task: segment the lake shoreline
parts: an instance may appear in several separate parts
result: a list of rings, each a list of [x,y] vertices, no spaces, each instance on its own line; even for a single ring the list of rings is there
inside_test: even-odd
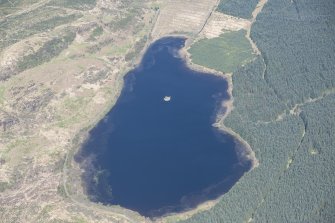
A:
[[[230,135],[241,144],[242,144],[244,148],[240,148],[237,152],[239,155],[239,159],[252,161],[252,169],[258,165],[258,162],[253,153],[248,143],[244,141],[241,137],[232,130],[224,126],[223,122],[229,113],[233,110],[232,83],[232,78],[231,74],[225,74],[221,72],[217,71],[192,63],[190,55],[187,51],[188,47],[184,47],[179,50],[179,54],[185,65],[190,69],[194,71],[198,71],[202,73],[206,73],[222,77],[227,81],[228,85],[227,91],[229,96],[229,99],[223,101],[222,106],[225,108],[218,111],[220,111],[216,116],[216,122],[214,127],[217,127],[219,131],[226,133]],[[161,217],[151,219],[158,222],[163,222],[167,219],[182,216],[186,217],[190,217],[200,211],[206,210],[212,207],[223,197],[225,193],[224,194],[215,199],[206,201],[201,203],[194,208],[184,211],[176,213],[169,213]],[[131,67],[124,74],[120,75],[120,79],[125,77],[131,70],[136,69],[141,62],[145,53],[148,49],[154,42],[148,42],[137,59],[135,64],[134,62]],[[114,107],[116,101],[120,96],[121,91],[124,86],[124,81],[118,81],[119,94],[115,94],[115,97],[111,99],[111,106],[106,110],[108,111]],[[189,39],[184,35],[173,35],[165,37],[174,37],[185,38],[187,42]],[[138,213],[137,212],[121,207],[117,207],[118,210],[122,211],[122,209],[132,212]],[[74,154],[78,153],[82,149],[78,145]],[[84,190],[82,195],[88,197],[88,195]],[[88,134],[86,134],[84,138],[81,142],[85,141]],[[95,125],[92,123],[91,127]],[[80,142],[79,145],[83,145]],[[89,202],[94,204],[94,202]],[[97,119],[98,121],[101,119]]]
[[[252,164],[251,170],[259,165],[259,162],[255,155],[255,154],[251,147],[239,134],[235,132],[230,128],[224,125],[224,121],[227,116],[233,111],[234,107],[233,88],[232,73],[225,73],[193,63],[191,58],[191,54],[188,51],[193,42],[185,46],[180,50],[180,54],[183,59],[188,67],[193,70],[210,74],[223,77],[227,81],[228,85],[227,92],[229,96],[229,99],[223,101],[222,106],[223,110],[216,115],[216,121],[213,125],[219,129],[219,130],[229,134],[233,136],[236,140],[244,146],[246,151],[239,150],[240,155],[243,155],[239,158],[250,160]]]
[[[196,64],[192,62],[191,55],[188,51],[190,47],[194,42],[195,40],[190,38],[185,35],[171,35],[163,37],[178,37],[185,38],[186,42],[185,46],[179,50],[179,54],[182,59],[187,67],[192,70],[200,72],[205,74],[209,74],[222,77],[227,81],[228,85],[227,92],[230,98],[222,102],[222,107],[216,115],[216,122],[212,125],[219,131],[231,135],[236,141],[240,146],[236,146],[236,152],[239,158],[241,163],[247,161],[251,161],[251,169],[248,171],[246,173],[251,171],[259,165],[259,162],[254,152],[248,142],[244,140],[241,136],[230,128],[224,125],[224,121],[227,116],[231,113],[234,108],[233,104],[234,100],[232,93],[233,89],[232,73],[225,73],[209,68]],[[216,198],[217,199],[208,200],[200,204],[196,207],[179,213],[170,213],[158,218],[154,218],[154,221],[159,223],[170,222],[172,218],[172,220],[183,220],[187,219],[200,212],[208,210],[215,206],[224,196],[227,193],[225,193]]]

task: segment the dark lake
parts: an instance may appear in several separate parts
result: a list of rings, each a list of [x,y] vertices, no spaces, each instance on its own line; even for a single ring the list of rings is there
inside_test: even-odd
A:
[[[220,77],[191,70],[178,55],[178,50],[185,46],[185,38],[163,38],[152,44],[145,54],[141,63],[137,68],[127,74],[124,79],[125,84],[120,97],[115,105],[109,112],[90,132],[89,137],[75,157],[85,171],[82,176],[88,196],[92,201],[121,206],[138,212],[145,216],[156,217],[172,212],[180,212],[192,208],[205,201],[216,198],[229,190],[244,173],[250,169],[250,162],[240,162],[235,150],[236,144],[233,137],[222,132],[212,126],[215,121],[216,114],[222,110],[221,103],[229,98],[227,91],[227,81]]]

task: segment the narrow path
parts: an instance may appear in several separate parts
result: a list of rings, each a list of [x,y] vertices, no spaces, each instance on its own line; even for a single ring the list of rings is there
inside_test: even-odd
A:
[[[292,149],[293,154],[288,157],[288,162],[286,166],[280,171],[275,181],[278,182],[281,180],[294,162],[295,157],[296,157],[298,152],[301,148],[308,130],[305,122],[302,117],[296,112],[301,107],[307,104],[316,102],[331,94],[335,94],[335,89],[328,89],[322,93],[319,97],[307,99],[307,100],[301,103],[298,103],[279,114],[276,120],[271,120],[267,122],[258,121],[257,123],[262,124],[267,124],[279,121],[281,121],[288,111],[290,115],[298,115],[302,120],[304,124],[304,128],[301,134],[301,138],[299,143],[296,148]],[[257,46],[253,41],[250,36],[251,30],[252,25],[256,20],[257,15],[261,12],[264,6],[268,0],[260,0],[252,14],[252,18],[250,27],[248,27],[246,36],[250,42],[257,54],[261,56],[261,53]],[[261,198],[261,200],[253,210],[246,222],[252,222],[257,212],[262,205],[273,191],[276,187],[270,187],[267,191],[266,190]],[[263,79],[267,80],[266,73],[267,65],[263,58],[265,69],[263,75]],[[273,89],[269,83],[267,84]],[[274,93],[278,96],[276,92]]]
[[[216,4],[213,6],[213,8],[206,19],[205,22],[201,28],[197,33],[196,35],[199,35],[203,30],[208,23],[209,20],[215,10],[216,10],[219,5],[221,0],[217,0]]]
[[[303,119],[299,116],[302,120],[304,123],[304,128],[302,133],[301,134],[301,138],[299,143],[295,149],[293,149],[293,154],[289,157],[288,158],[288,162],[286,166],[280,171],[275,181],[274,185],[278,185],[277,184],[285,174],[288,170],[290,166],[294,161],[295,156],[296,158],[297,153],[301,147],[305,138],[306,132],[307,132],[307,128],[306,124]],[[254,220],[255,214],[256,214],[258,210],[266,200],[268,196],[272,193],[275,187],[269,187],[268,190],[266,190],[261,198],[261,200],[253,210],[248,219],[247,222],[251,222]]]
[[[314,98],[310,98],[300,103],[298,103],[286,109],[278,115],[276,119],[267,121],[257,121],[256,124],[268,124],[280,121],[289,113],[289,115],[299,115],[299,109],[303,106],[307,105],[308,104],[317,102],[330,95],[335,94],[335,88],[330,88],[332,89],[328,89],[323,92],[322,92],[320,96]]]
[[[262,10],[264,6],[267,2],[269,0],[260,0],[256,6],[256,7],[252,13],[252,17],[251,21],[250,26],[247,27],[247,32],[246,37],[249,41],[254,51],[257,55],[261,55],[261,53],[254,41],[252,40],[250,36],[251,32],[251,28],[254,23],[255,22],[258,15]]]
[[[6,0],[13,6],[15,6],[13,2],[10,0]]]

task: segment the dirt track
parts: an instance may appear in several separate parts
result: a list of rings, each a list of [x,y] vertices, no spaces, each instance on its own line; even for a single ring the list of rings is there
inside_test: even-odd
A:
[[[187,0],[183,1],[175,0],[168,0],[161,4],[160,10],[160,14],[152,34],[153,39],[157,39],[165,35],[178,34],[194,35],[201,31],[208,18],[212,12],[216,7],[218,3],[218,0]]]

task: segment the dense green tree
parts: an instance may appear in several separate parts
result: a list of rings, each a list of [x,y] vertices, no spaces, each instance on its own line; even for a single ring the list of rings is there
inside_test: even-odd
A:
[[[251,146],[260,162],[258,167],[244,175],[240,180],[220,201],[216,206],[209,210],[196,215],[184,222],[335,222],[334,206],[335,196],[334,186],[335,154],[335,117],[335,91],[334,87],[335,81],[335,44],[334,40],[335,32],[335,2],[331,0],[318,1],[306,0],[269,0],[258,17],[251,31],[251,36],[261,52],[261,56],[248,65],[237,70],[233,75],[233,83],[234,109],[225,121],[226,125],[241,135]]]

